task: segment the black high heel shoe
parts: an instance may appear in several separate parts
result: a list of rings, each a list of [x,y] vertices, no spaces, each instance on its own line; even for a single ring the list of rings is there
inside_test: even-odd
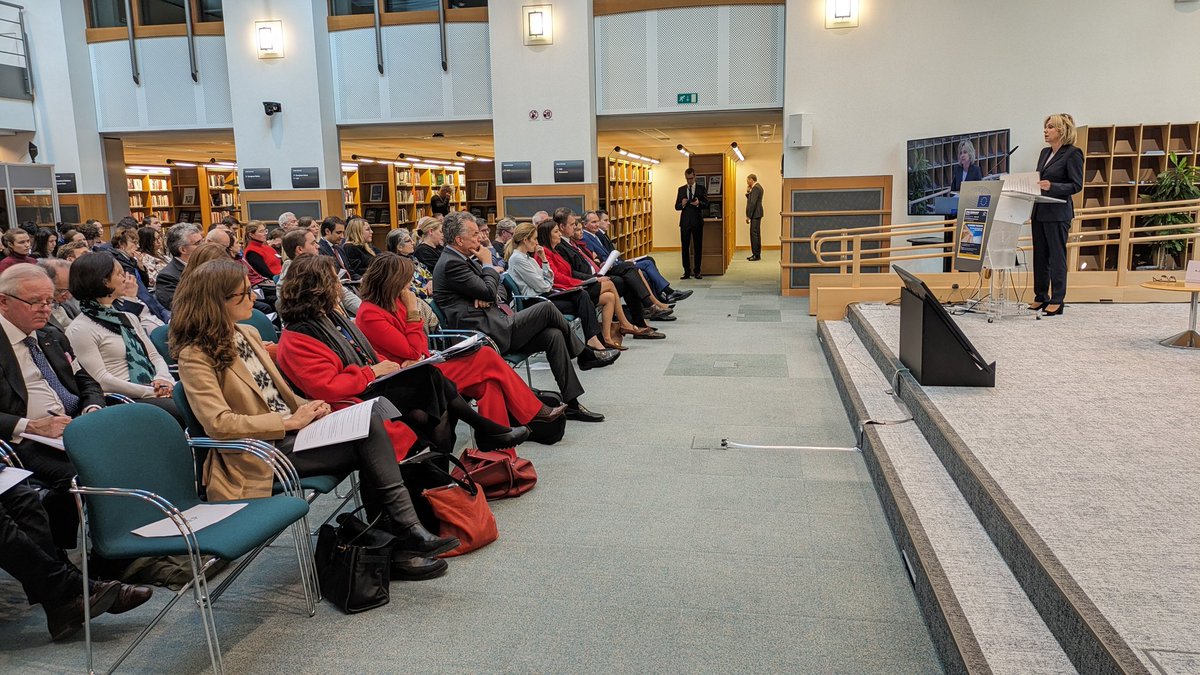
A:
[[[1035,304],[1031,304],[1026,308],[1029,310],[1035,312],[1042,310],[1046,306],[1046,302],[1039,302]]]
[[[1065,305],[1060,304],[1056,310],[1044,310],[1042,316],[1055,316],[1062,315]]]

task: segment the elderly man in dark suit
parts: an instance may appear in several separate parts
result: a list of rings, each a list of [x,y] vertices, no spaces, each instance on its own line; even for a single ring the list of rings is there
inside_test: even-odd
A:
[[[761,223],[764,213],[762,204],[764,191],[755,174],[751,173],[747,177],[747,193],[746,216],[749,227],[751,254],[746,260],[753,261],[761,261]]]
[[[185,223],[175,225],[168,230],[166,245],[173,259],[158,273],[156,278],[154,296],[163,307],[170,311],[173,296],[191,252],[202,240],[201,232],[196,225]]]
[[[569,420],[603,422],[604,416],[586,409],[578,400],[584,391],[570,360],[577,357],[581,369],[607,366],[619,356],[615,350],[594,351],[577,338],[558,309],[548,302],[539,302],[518,312],[512,310],[501,295],[502,284],[498,273],[492,264],[491,252],[482,244],[478,224],[469,212],[453,212],[444,219],[446,249],[435,267],[433,277],[434,299],[445,315],[450,328],[479,330],[492,338],[501,352],[515,351],[527,353],[545,351],[563,400],[568,406],[566,414]]]
[[[680,213],[680,229],[682,260],[684,273],[681,279],[692,277],[702,279],[701,265],[703,244],[703,213],[708,207],[707,190],[705,184],[696,180],[695,170],[690,167],[685,172],[686,183],[678,188],[675,207]]]

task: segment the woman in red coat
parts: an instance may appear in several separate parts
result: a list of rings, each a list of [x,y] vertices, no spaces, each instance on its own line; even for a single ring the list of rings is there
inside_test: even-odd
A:
[[[478,443],[482,449],[512,448],[529,438],[529,429],[491,421],[474,410],[458,393],[453,382],[432,366],[424,366],[400,372],[401,364],[391,360],[381,360],[354,323],[340,311],[341,288],[332,257],[305,254],[293,260],[280,296],[280,314],[286,326],[280,337],[276,358],[280,370],[305,395],[323,400],[366,399],[376,396],[387,398],[402,413],[404,422],[438,449],[446,452],[453,451],[456,420],[464,421],[475,430]]]
[[[385,252],[371,262],[361,280],[360,291],[363,301],[355,317],[355,323],[380,355],[393,361],[404,362],[420,359],[429,354],[428,341],[416,304],[421,301],[409,290],[414,268],[411,259]],[[481,348],[469,354],[452,358],[436,366],[456,384],[462,395],[475,399],[481,415],[500,425],[553,421],[564,413],[565,405],[554,408],[544,406],[515,371],[491,348]]]

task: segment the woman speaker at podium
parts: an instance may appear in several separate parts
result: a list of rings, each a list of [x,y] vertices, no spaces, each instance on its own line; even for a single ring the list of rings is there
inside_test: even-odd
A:
[[[1082,151],[1075,146],[1076,131],[1073,119],[1070,114],[1052,114],[1044,120],[1044,139],[1049,147],[1043,148],[1036,166],[1041,179],[1039,185],[1042,195],[1064,200],[1064,203],[1034,203],[1032,213],[1033,265],[1035,300],[1028,308],[1042,311],[1045,316],[1062,315],[1066,289],[1066,242],[1073,215],[1072,195],[1082,191],[1084,159]]]

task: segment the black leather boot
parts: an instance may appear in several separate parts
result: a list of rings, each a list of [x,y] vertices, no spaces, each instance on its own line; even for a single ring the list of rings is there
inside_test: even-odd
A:
[[[396,553],[405,552],[410,558],[414,555],[432,557],[452,550],[460,545],[459,539],[452,537],[439,537],[427,531],[420,522],[411,501],[411,497],[406,487],[402,483],[378,490],[382,507],[389,521],[392,533],[396,538],[393,550]]]

